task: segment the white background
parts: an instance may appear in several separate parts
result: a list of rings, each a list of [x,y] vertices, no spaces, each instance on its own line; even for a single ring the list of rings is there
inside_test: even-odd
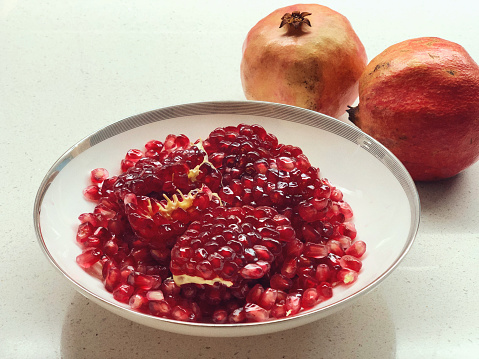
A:
[[[41,251],[34,234],[32,216],[34,197],[44,175],[59,156],[73,144],[98,129],[128,116],[165,106],[193,102],[219,100],[244,100],[239,73],[242,43],[249,29],[260,19],[275,9],[293,3],[282,1],[100,1],[96,0],[30,1],[2,0],[0,4],[0,305],[0,358],[123,358],[127,357],[190,358],[475,358],[479,357],[479,306],[477,298],[479,279],[478,163],[457,177],[442,182],[417,184],[422,204],[422,221],[416,241],[410,253],[393,274],[374,291],[357,301],[349,308],[315,323],[290,331],[250,338],[220,339],[181,336],[144,327],[116,316],[85,299],[51,266]],[[470,1],[417,1],[383,2],[365,1],[327,1],[321,2],[348,17],[367,50],[369,60],[393,43],[415,37],[437,36],[460,44],[479,62],[479,3]]]

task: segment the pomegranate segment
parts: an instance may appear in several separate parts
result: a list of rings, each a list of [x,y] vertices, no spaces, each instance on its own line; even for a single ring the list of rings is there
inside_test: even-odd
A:
[[[228,287],[238,284],[245,280],[257,280],[264,277],[269,271],[276,257],[268,248],[271,238],[275,233],[279,233],[278,228],[284,229],[285,225],[279,225],[274,219],[282,219],[273,208],[261,207],[255,208],[248,206],[243,207],[217,207],[206,213],[202,220],[195,221],[177,241],[171,252],[171,261],[170,268],[176,283],[182,285],[187,283],[208,284],[221,283]],[[292,237],[295,231],[289,226]],[[281,244],[277,241],[281,253]]]
[[[100,268],[102,283],[116,300],[146,314],[182,321],[207,322],[221,324],[265,321],[294,315],[332,297],[334,287],[339,284],[348,285],[357,281],[367,244],[356,239],[357,231],[353,222],[353,209],[343,198],[343,193],[320,175],[319,169],[313,167],[300,148],[279,143],[277,138],[258,125],[241,125],[216,128],[204,141],[191,142],[187,136],[169,134],[164,141],[149,140],[142,149],[130,149],[121,161],[121,174],[109,177],[107,169],[97,168],[90,172],[91,184],[83,191],[85,198],[97,204],[92,212],[80,214],[76,240],[83,252],[75,259],[83,269]]]

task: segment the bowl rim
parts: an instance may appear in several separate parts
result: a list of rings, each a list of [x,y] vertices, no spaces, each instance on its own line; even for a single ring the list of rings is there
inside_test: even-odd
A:
[[[420,225],[420,200],[415,183],[404,166],[390,150],[355,126],[329,116],[313,111],[289,105],[258,101],[210,101],[176,105],[155,109],[122,119],[105,126],[81,139],[64,152],[46,173],[37,191],[34,203],[33,213],[34,229],[39,244],[44,254],[52,265],[72,284],[85,296],[96,301],[118,313],[125,311],[131,315],[142,317],[161,323],[167,323],[180,327],[229,330],[227,328],[247,328],[242,335],[246,335],[249,327],[265,327],[275,325],[281,322],[296,320],[308,316],[313,317],[327,311],[333,312],[350,302],[354,298],[368,293],[389,276],[409,252],[415,240]],[[249,323],[227,323],[223,324],[182,322],[176,320],[148,315],[123,306],[114,302],[106,301],[76,281],[56,262],[46,244],[42,234],[40,216],[43,199],[53,181],[62,168],[77,156],[91,147],[113,136],[150,123],[180,117],[200,115],[216,115],[229,114],[262,116],[309,125],[313,125],[319,121],[323,124],[321,129],[334,133],[341,130],[343,138],[358,144],[382,162],[393,174],[405,192],[409,202],[411,215],[411,224],[409,229],[408,238],[400,254],[383,273],[370,283],[357,291],[341,300],[316,309],[301,312],[293,316],[261,322]],[[145,325],[156,327],[150,323]],[[210,332],[206,335],[215,334]]]

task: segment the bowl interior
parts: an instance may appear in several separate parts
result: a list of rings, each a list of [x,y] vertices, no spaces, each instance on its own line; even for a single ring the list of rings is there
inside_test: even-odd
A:
[[[404,168],[394,156],[376,141],[352,126],[314,112],[281,105],[242,102],[236,103],[213,103],[186,105],[154,111],[122,120],[95,133],[76,144],[57,161],[48,173],[39,190],[35,206],[36,229],[41,245],[50,261],[73,283],[78,290],[107,308],[138,322],[155,327],[190,334],[205,335],[204,325],[187,325],[141,314],[130,310],[127,305],[116,302],[98,279],[86,273],[76,264],[75,257],[82,252],[75,242],[79,214],[93,211],[94,204],[83,200],[82,191],[89,183],[89,173],[93,168],[104,167],[113,175],[120,173],[120,161],[130,148],[140,148],[151,139],[163,140],[167,134],[185,134],[193,141],[199,138],[204,138],[216,127],[245,123],[262,125],[267,131],[276,135],[280,142],[301,147],[314,167],[320,167],[321,175],[343,191],[345,200],[352,206],[355,216],[354,222],[358,231],[358,239],[367,242],[367,252],[363,258],[363,267],[357,282],[350,286],[335,287],[333,298],[298,316],[279,321],[273,325],[264,322],[259,333],[284,329],[327,315],[356,296],[370,290],[390,273],[406,254],[413,242],[419,223],[419,201],[414,184]],[[232,326],[224,325],[219,335],[247,335],[252,333],[248,326],[236,325]],[[216,335],[212,326],[205,325],[211,329],[208,335]]]

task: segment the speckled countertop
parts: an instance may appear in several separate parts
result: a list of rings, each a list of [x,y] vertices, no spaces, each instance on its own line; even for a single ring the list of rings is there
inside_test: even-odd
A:
[[[320,321],[296,329],[263,336],[230,339],[226,338],[188,337],[148,328],[119,317],[84,298],[56,271],[43,254],[34,233],[32,217],[34,197],[43,177],[50,167],[71,145],[100,128],[128,116],[166,106],[192,102],[219,100],[244,100],[239,75],[242,42],[247,32],[259,19],[278,7],[291,4],[285,1],[92,1],[41,1],[5,0],[0,3],[0,173],[1,179],[0,234],[0,358],[358,358],[479,358],[479,305],[477,288],[479,284],[479,162],[455,178],[435,183],[417,184],[422,206],[421,226],[413,247],[403,262],[377,289],[355,301],[353,305]],[[436,36],[460,43],[478,62],[479,51],[477,15],[479,6],[478,2],[414,1],[406,0],[387,5],[373,1],[322,2],[349,17],[371,58],[393,43],[418,36]]]

